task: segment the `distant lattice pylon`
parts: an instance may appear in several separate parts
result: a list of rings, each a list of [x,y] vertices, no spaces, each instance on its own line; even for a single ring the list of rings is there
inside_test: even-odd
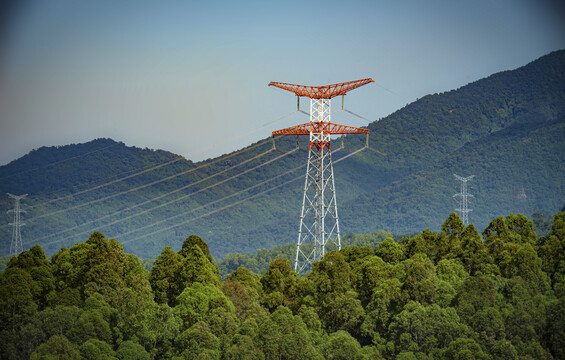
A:
[[[476,175],[472,175],[467,177],[462,177],[458,175],[454,174],[457,180],[461,181],[461,192],[452,196],[455,198],[459,197],[459,208],[455,210],[460,213],[461,219],[466,227],[469,223],[468,212],[473,210],[468,208],[468,198],[474,196],[467,193],[467,182],[472,179]]]
[[[25,224],[21,223],[21,214],[26,212],[20,208],[20,200],[26,197],[28,194],[18,196],[7,193],[9,197],[14,199],[15,202],[14,209],[8,211],[8,213],[13,213],[13,222],[9,224],[13,226],[12,240],[10,247],[10,255],[14,255],[16,256],[23,251],[23,245],[20,228]]]
[[[524,187],[522,187],[518,193],[517,198],[519,200],[526,200],[527,198],[527,197]]]
[[[325,253],[327,244],[339,249],[341,245],[333,168],[331,154],[331,146],[330,135],[338,134],[369,133],[369,130],[340,124],[331,123],[331,98],[340,95],[344,95],[349,91],[374,81],[369,78],[360,80],[324,86],[311,86],[272,82],[268,85],[294,92],[298,97],[302,96],[310,98],[310,122],[276,131],[271,135],[309,135],[310,139],[308,160],[305,181],[295,261],[295,270],[300,273],[311,268],[312,263],[321,260]]]

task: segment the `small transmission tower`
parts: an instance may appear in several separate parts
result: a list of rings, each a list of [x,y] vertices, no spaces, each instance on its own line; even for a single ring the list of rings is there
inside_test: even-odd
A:
[[[472,211],[472,209],[468,209],[468,198],[474,196],[467,193],[467,181],[471,180],[475,175],[473,175],[466,177],[462,177],[458,175],[454,174],[457,180],[461,180],[461,192],[452,196],[455,198],[459,197],[459,208],[454,210],[459,211],[462,220],[465,226],[469,225],[468,212]]]
[[[22,226],[26,224],[21,223],[21,214],[26,212],[20,208],[20,200],[26,197],[28,194],[18,196],[8,193],[9,197],[14,199],[15,202],[14,209],[7,211],[14,214],[13,223],[10,223],[13,227],[12,239],[10,247],[10,255],[18,256],[23,250],[23,246],[20,229],[21,225]]]
[[[304,189],[295,262],[295,269],[298,273],[310,269],[313,262],[319,261],[324,256],[326,245],[333,244],[339,250],[341,245],[333,168],[331,154],[331,135],[338,134],[369,133],[369,130],[355,127],[331,123],[331,98],[345,94],[349,91],[374,81],[368,78],[360,80],[324,86],[309,86],[275,82],[271,82],[268,86],[274,86],[295,93],[297,97],[304,96],[310,98],[310,122],[292,127],[274,131],[271,135],[309,135],[309,150]]]

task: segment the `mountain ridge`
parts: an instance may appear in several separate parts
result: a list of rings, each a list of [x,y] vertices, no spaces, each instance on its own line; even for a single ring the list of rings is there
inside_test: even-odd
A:
[[[558,151],[564,149],[565,79],[565,51],[556,51],[517,69],[500,72],[447,92],[428,95],[367,126],[371,131],[370,146],[386,156],[365,150],[335,165],[336,184],[342,234],[385,230],[397,233],[407,233],[427,227],[437,229],[456,205],[451,198],[460,188],[452,173],[466,176],[477,172],[477,177],[469,183],[469,191],[476,196],[470,218],[479,229],[496,216],[520,211],[529,216],[535,209],[554,214],[565,202],[565,170]],[[305,163],[305,151],[296,151],[289,157],[273,151],[271,142],[266,139],[221,157],[195,163],[163,150],[138,149],[106,138],[82,144],[38,149],[0,168],[0,191],[31,194],[22,204],[29,212],[24,220],[30,222],[22,230],[24,242],[33,245],[33,239],[42,239],[40,243],[49,253],[87,238],[86,230],[98,228],[108,237],[116,237],[131,252],[143,257],[155,257],[165,245],[178,246],[191,232],[200,235],[216,250],[215,256],[237,251],[243,253],[295,241],[296,237],[304,169],[284,176],[280,175]],[[334,155],[334,161],[364,146],[364,137],[346,136],[344,149]],[[9,249],[12,229],[0,223],[0,249]],[[509,194],[521,185],[530,196],[521,202],[507,200]],[[84,190],[154,167],[158,168],[89,192]],[[275,141],[280,151],[293,151],[295,139],[280,138]],[[13,205],[7,197],[0,199],[0,210],[9,210]],[[171,228],[159,234],[136,239],[166,226]],[[146,227],[137,237],[118,237]],[[527,147],[536,148],[537,153],[530,156],[535,162],[528,161]],[[281,185],[300,175],[302,179]],[[229,203],[242,202],[221,211]],[[153,222],[160,222],[159,227],[147,227]],[[511,161],[511,153],[517,153],[515,161]],[[120,221],[108,227],[108,221]],[[172,227],[184,221],[184,226]],[[268,187],[279,187],[269,192]],[[154,182],[159,186],[146,186]]]

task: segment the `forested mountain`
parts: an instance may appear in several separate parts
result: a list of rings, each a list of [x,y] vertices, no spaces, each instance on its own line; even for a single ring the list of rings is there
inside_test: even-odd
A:
[[[165,245],[150,272],[144,269],[135,255],[126,254],[120,243],[95,231],[87,240],[61,249],[48,260],[39,244],[11,259],[0,280],[0,359],[199,359],[228,360],[325,359],[348,360],[405,359],[521,359],[548,360],[565,358],[565,211],[554,216],[549,234],[538,238],[531,220],[522,215],[510,215],[493,219],[480,236],[473,223],[466,227],[455,212],[443,222],[440,233],[426,230],[397,242],[389,237],[375,246],[351,246],[327,253],[322,260],[313,264],[311,272],[298,276],[287,259],[274,259],[263,273],[257,275],[243,267],[236,268],[223,282],[206,241],[194,234],[186,238],[178,252]]]
[[[455,90],[426,96],[386,117],[370,124],[370,147],[381,153],[365,150],[338,163],[339,159],[364,146],[364,137],[348,136],[344,142],[345,148],[334,154],[337,195],[342,233],[371,233],[382,230],[405,235],[426,228],[438,231],[445,217],[457,207],[451,196],[458,192],[460,184],[452,175],[475,176],[467,185],[472,195],[470,219],[479,230],[484,229],[492,218],[513,213],[532,214],[536,209],[552,215],[565,204],[565,87],[565,51],[557,51],[518,69],[498,73]],[[38,243],[50,254],[85,239],[96,229],[122,243],[127,252],[146,258],[154,258],[166,244],[178,249],[188,234],[198,234],[206,238],[215,257],[232,252],[244,253],[295,241],[301,203],[306,153],[295,149],[295,139],[278,138],[275,151],[269,139],[215,159],[194,163],[167,152],[133,148],[109,139],[99,139],[88,143],[38,149],[0,168],[0,193],[29,194],[22,202],[23,216],[22,238],[26,249]],[[9,215],[0,224],[0,255],[8,254],[12,233]],[[0,196],[0,211],[13,209],[13,199]]]

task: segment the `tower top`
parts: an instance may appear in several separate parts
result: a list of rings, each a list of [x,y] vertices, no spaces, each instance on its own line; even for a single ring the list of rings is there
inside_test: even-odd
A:
[[[312,86],[292,84],[276,82],[270,82],[268,86],[274,86],[294,93],[298,96],[303,96],[315,99],[330,99],[336,96],[344,95],[349,91],[369,83],[374,82],[374,80],[370,78],[336,84],[320,86]]]
[[[8,193],[6,194],[11,198],[16,199],[14,200],[19,200],[24,198],[27,197],[28,194],[20,195],[19,196]]]
[[[467,177],[463,177],[456,174],[452,174],[456,177],[456,179],[461,181],[466,182],[470,180],[474,177],[476,176],[474,175],[472,175]]]

